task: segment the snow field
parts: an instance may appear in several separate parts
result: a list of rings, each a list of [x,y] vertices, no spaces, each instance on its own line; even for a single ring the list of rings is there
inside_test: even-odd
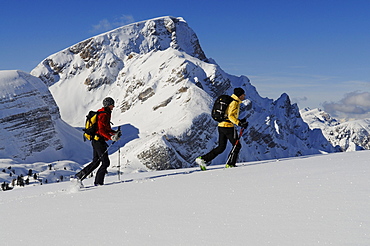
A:
[[[2,192],[0,198],[0,215],[6,226],[2,228],[2,245],[12,245],[22,242],[32,245],[64,245],[69,244],[90,245],[287,245],[369,245],[370,241],[369,229],[370,215],[367,211],[370,200],[368,151],[363,151],[269,161],[239,163],[239,167],[232,169],[224,169],[221,165],[210,166],[208,171],[202,172],[195,168],[149,172],[129,173],[121,176],[122,182],[118,182],[117,176],[107,176],[105,186],[93,187],[91,178],[84,181],[86,188],[79,191],[74,190],[68,182],[21,188],[8,192]]]

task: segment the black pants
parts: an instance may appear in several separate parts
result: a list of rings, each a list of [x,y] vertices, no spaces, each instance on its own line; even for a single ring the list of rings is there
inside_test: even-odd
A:
[[[110,161],[108,155],[107,147],[108,147],[107,143],[103,140],[92,140],[93,154],[93,158],[92,162],[78,173],[75,175],[82,180],[84,179],[90,174],[102,163],[96,174],[94,185],[102,185],[104,184],[104,180],[107,169],[110,165]]]
[[[227,140],[229,140],[232,145],[234,146],[238,138],[238,136],[235,128],[233,127],[218,127],[219,137],[218,142],[218,146],[210,151],[210,152],[202,156],[202,158],[206,161],[204,162],[209,162],[219,155],[220,154],[226,149],[227,144]],[[234,153],[231,158],[227,164],[231,165],[235,165],[236,161],[241,148],[241,146],[240,142],[239,142],[236,147]]]

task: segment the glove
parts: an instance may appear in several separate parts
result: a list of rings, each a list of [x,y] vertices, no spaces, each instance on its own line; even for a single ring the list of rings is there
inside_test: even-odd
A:
[[[243,128],[247,128],[248,127],[248,123],[244,117],[243,119],[241,119],[239,120],[239,124],[238,125]]]
[[[121,131],[117,131],[111,138],[114,142],[117,142],[119,140],[122,135]]]

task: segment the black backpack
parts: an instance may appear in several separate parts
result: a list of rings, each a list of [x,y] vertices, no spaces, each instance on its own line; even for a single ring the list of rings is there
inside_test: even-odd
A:
[[[90,111],[87,116],[86,114],[85,128],[83,129],[84,133],[83,135],[84,137],[84,141],[86,141],[86,139],[90,140],[94,139],[97,140],[100,138],[96,135],[97,129],[97,123],[98,115],[102,113],[108,113],[105,111]]]
[[[230,96],[228,95],[222,95],[218,97],[214,103],[211,115],[214,120],[218,122],[228,121],[228,117],[226,114],[226,110],[231,102],[235,100]]]

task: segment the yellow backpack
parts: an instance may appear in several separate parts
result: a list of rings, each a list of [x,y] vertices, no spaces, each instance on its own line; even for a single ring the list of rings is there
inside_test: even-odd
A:
[[[99,136],[96,134],[97,130],[97,125],[98,115],[102,113],[108,113],[105,111],[91,111],[86,115],[85,128],[83,129],[84,133],[83,135],[84,137],[84,141],[86,141],[86,139],[91,141],[92,139],[97,140],[99,140]]]

